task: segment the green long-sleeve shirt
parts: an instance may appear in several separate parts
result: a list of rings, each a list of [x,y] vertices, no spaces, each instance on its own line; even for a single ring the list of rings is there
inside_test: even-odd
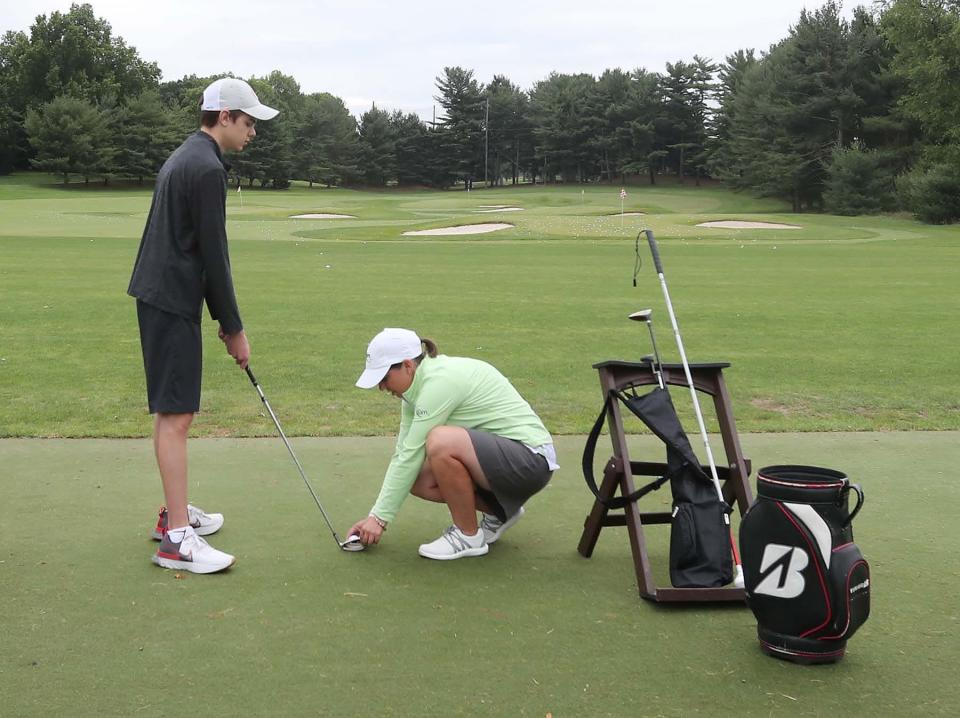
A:
[[[504,376],[490,364],[476,359],[440,355],[434,358],[425,357],[416,372],[413,383],[405,393],[401,405],[401,424],[396,446],[379,494],[371,513],[386,521],[392,521],[416,479],[424,461],[426,436],[434,426],[450,425],[479,430],[518,441],[533,448],[552,443],[551,436],[530,406]]]

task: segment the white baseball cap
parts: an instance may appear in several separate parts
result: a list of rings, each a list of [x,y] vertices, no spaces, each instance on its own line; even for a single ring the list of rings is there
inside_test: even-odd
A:
[[[357,381],[356,386],[360,388],[367,389],[376,387],[383,379],[392,365],[399,363],[406,359],[413,359],[420,356],[423,352],[421,340],[416,333],[410,330],[398,328],[385,328],[372,339],[367,348],[365,369]]]
[[[239,110],[259,120],[269,120],[278,115],[279,111],[273,108],[263,105],[250,85],[243,80],[232,78],[223,78],[213,82],[204,90],[201,107],[202,111]]]

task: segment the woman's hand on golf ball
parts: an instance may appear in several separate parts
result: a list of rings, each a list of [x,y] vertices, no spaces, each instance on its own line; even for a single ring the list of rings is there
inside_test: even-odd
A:
[[[362,543],[365,545],[375,544],[379,542],[384,530],[378,521],[372,516],[368,516],[354,524],[348,532],[348,535],[358,535]]]

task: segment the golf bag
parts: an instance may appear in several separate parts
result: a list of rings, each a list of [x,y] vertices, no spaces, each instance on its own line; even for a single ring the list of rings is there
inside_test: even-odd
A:
[[[732,564],[729,541],[724,515],[731,508],[720,500],[709,476],[704,471],[692,449],[678,418],[667,389],[658,388],[643,396],[630,395],[611,391],[588,437],[583,455],[582,466],[586,483],[598,500],[610,508],[623,508],[652,490],[659,489],[666,480],[670,482],[673,499],[669,561],[671,584],[679,588],[708,588],[724,586],[732,581]],[[666,444],[667,470],[665,474],[627,496],[605,499],[601,497],[593,471],[593,461],[597,442],[611,403],[618,399]]]
[[[851,484],[843,473],[828,469],[806,466],[773,466],[759,470],[757,481],[758,499],[744,516],[740,528],[740,542],[748,603],[758,621],[758,638],[762,650],[770,655],[799,663],[826,663],[839,660],[844,654],[847,641],[869,616],[870,592],[869,566],[853,540],[852,521],[863,504],[863,493],[858,485]],[[852,512],[848,512],[848,496],[852,489],[859,498]]]

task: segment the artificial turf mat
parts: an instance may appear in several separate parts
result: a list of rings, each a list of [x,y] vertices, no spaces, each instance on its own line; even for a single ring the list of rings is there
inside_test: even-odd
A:
[[[279,439],[204,439],[191,442],[191,500],[228,518],[212,544],[237,555],[237,566],[222,575],[198,576],[157,569],[148,559],[155,545],[147,538],[160,492],[149,441],[141,440],[0,440],[0,584],[4,601],[0,647],[1,713],[6,716],[155,716],[183,711],[213,716],[676,716],[957,715],[960,693],[953,675],[958,661],[958,542],[954,514],[960,494],[954,474],[960,457],[960,433],[743,434],[741,441],[755,468],[778,463],[808,463],[839,469],[864,486],[867,501],[855,524],[855,536],[872,568],[872,614],[836,666],[801,667],[768,658],[756,648],[754,619],[746,608],[726,606],[662,607],[638,599],[625,528],[605,528],[591,560],[577,555],[576,546],[591,499],[578,470],[583,437],[558,437],[561,468],[548,489],[530,501],[528,515],[481,559],[436,563],[417,557],[417,544],[434,538],[449,520],[444,508],[410,498],[380,546],[356,555],[338,551]],[[299,438],[293,443],[326,508],[343,532],[373,501],[392,446],[391,438]],[[649,529],[654,561],[665,576],[667,529]],[[638,453],[661,454],[648,437],[631,437]],[[666,488],[650,504],[669,502]]]

